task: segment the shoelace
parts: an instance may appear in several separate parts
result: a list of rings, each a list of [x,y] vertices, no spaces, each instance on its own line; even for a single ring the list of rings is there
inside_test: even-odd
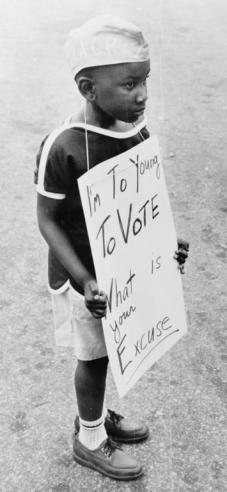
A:
[[[102,450],[108,459],[109,458],[110,458],[115,450],[117,449],[121,449],[122,448],[109,438],[107,438],[102,448]]]
[[[121,416],[123,415],[117,414],[113,411],[109,409],[108,408],[108,413],[111,421],[115,424],[115,423],[117,424],[125,417]]]

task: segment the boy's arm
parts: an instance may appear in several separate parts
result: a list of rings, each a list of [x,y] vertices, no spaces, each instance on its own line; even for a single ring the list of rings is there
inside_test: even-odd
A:
[[[87,270],[76,253],[68,237],[58,223],[57,219],[58,212],[61,205],[61,200],[48,198],[38,193],[37,196],[37,215],[39,228],[41,233],[46,241],[58,258],[62,264],[79,285],[83,288],[85,299],[85,303],[87,307],[92,313],[94,317],[98,318],[105,315],[106,305],[106,295],[101,291],[99,291],[97,283],[93,276]]]

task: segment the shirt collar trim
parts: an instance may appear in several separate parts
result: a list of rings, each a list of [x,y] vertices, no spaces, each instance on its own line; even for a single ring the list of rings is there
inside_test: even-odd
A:
[[[82,123],[75,123],[71,122],[72,116],[74,115],[70,115],[66,120],[63,125],[69,126],[69,124],[71,128],[81,128],[96,133],[108,136],[115,138],[122,139],[129,138],[133,136],[138,134],[141,130],[143,128],[147,125],[147,120],[146,116],[141,122],[136,125],[130,130],[123,132],[119,132],[106,129],[93,125]]]

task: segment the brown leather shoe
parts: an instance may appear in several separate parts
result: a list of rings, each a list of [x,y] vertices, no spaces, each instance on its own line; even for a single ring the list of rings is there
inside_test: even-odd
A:
[[[149,434],[149,430],[147,426],[140,421],[132,420],[128,418],[124,418],[123,416],[118,414],[113,411],[108,409],[106,418],[105,419],[105,426],[107,434],[115,441],[123,443],[136,443],[144,440],[148,438]],[[77,416],[75,420],[75,433],[79,432],[80,425],[79,422],[79,417]]]
[[[112,440],[108,438],[102,442],[98,448],[92,451],[85,447],[79,440],[77,434],[74,438],[73,453],[74,460],[81,465],[89,467],[111,478],[118,480],[131,480],[139,478],[143,473],[142,468],[134,459],[123,452]]]

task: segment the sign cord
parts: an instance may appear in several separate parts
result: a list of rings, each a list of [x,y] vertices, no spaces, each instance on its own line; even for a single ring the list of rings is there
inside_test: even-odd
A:
[[[86,155],[87,167],[87,171],[89,171],[90,167],[89,155],[88,138],[87,123],[87,119],[86,115],[87,111],[87,101],[85,101],[84,109],[84,113],[85,129],[85,134],[86,150]]]
[[[140,130],[138,131],[140,132],[138,132],[141,138],[141,141],[145,141],[145,139]],[[132,123],[133,127],[135,128],[136,127],[135,123]]]

